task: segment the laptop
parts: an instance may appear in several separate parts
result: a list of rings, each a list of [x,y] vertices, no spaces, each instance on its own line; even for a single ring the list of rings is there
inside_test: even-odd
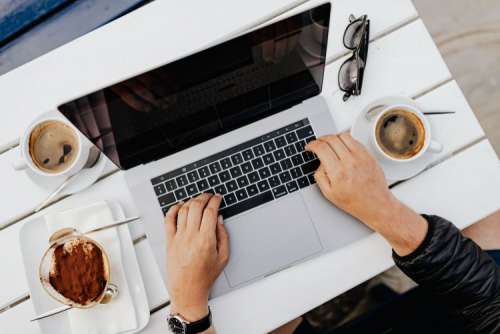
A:
[[[170,206],[206,192],[223,194],[223,199],[220,210],[230,237],[230,261],[212,289],[211,297],[218,296],[316,256],[345,246],[371,233],[368,229],[326,201],[315,184],[313,175],[319,164],[317,156],[304,150],[306,143],[322,135],[336,133],[337,129],[321,92],[324,74],[331,5],[327,3],[247,33],[58,106],[59,111],[123,171],[131,195],[143,219],[147,236],[161,272],[165,279],[165,238],[163,218]]]

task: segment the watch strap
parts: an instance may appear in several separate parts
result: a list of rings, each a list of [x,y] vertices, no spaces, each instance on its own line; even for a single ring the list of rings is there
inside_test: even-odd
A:
[[[197,321],[186,324],[186,334],[195,334],[200,333],[209,329],[212,324],[212,321],[210,308],[208,308],[208,314],[203,318]]]

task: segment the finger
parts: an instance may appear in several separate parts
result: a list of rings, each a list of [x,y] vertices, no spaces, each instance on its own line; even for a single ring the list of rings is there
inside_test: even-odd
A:
[[[157,106],[157,101],[155,96],[154,95],[148,88],[144,83],[139,80],[129,80],[124,82],[124,86],[125,85],[130,88],[135,95],[139,97],[138,98],[150,103],[151,105],[156,106]]]
[[[212,195],[207,193],[204,193],[191,200],[193,202],[190,204],[187,225],[187,230],[193,232],[199,231],[202,218],[204,210]]]
[[[334,169],[339,164],[339,159],[335,152],[331,148],[326,142],[320,140],[316,140],[311,142],[306,145],[306,150],[311,151],[317,155],[321,163],[321,164],[325,166],[327,170]]]
[[[174,237],[176,233],[177,229],[177,215],[179,210],[181,206],[180,204],[176,204],[169,209],[165,217],[165,224],[166,238],[168,245]]]
[[[130,107],[137,111],[144,112],[151,112],[151,105],[144,103],[134,95],[134,93],[126,86],[122,84],[119,84],[112,87],[111,86],[111,90],[115,93]]]
[[[328,143],[328,144],[331,148],[336,153],[340,160],[347,160],[351,158],[351,153],[341,140],[339,138],[337,135],[328,135],[320,138],[319,140],[322,140]]]
[[[314,177],[320,189],[326,189],[331,186],[331,181],[326,172],[324,168],[325,167],[321,167],[314,173]]]
[[[186,229],[188,215],[190,202],[189,200],[187,203],[182,202],[178,203],[180,204],[180,208],[178,212],[177,219],[177,230],[179,233],[183,233]]]
[[[223,197],[218,194],[212,197],[205,208],[204,213],[203,211],[202,225],[199,229],[208,236],[212,236],[215,238],[216,227],[218,219],[218,211]]]
[[[219,214],[217,221],[216,228],[218,259],[222,267],[225,267],[229,259],[229,236],[223,222],[223,217]]]
[[[366,152],[366,148],[358,141],[354,138],[352,136],[349,132],[344,132],[339,135],[339,136],[342,141],[352,153],[356,154],[359,153]]]

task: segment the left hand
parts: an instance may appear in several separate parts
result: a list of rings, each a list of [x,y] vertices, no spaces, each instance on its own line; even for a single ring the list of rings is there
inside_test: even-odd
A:
[[[167,242],[167,283],[171,301],[171,312],[179,314],[189,321],[197,321],[208,314],[208,302],[209,290],[226,265],[229,258],[229,244],[228,235],[223,224],[222,216],[218,215],[218,211],[222,197],[218,195],[203,194],[183,204],[178,204],[169,209],[165,219]]]

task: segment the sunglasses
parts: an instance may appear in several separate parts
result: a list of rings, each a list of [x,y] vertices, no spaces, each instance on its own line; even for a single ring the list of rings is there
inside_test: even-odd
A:
[[[348,49],[353,51],[353,55],[341,65],[338,76],[338,80],[339,88],[345,93],[343,99],[346,102],[352,95],[357,96],[361,94],[364,71],[366,64],[368,52],[370,20],[369,21],[366,14],[357,19],[351,14],[349,18],[350,22],[344,33],[343,40],[344,46]]]

